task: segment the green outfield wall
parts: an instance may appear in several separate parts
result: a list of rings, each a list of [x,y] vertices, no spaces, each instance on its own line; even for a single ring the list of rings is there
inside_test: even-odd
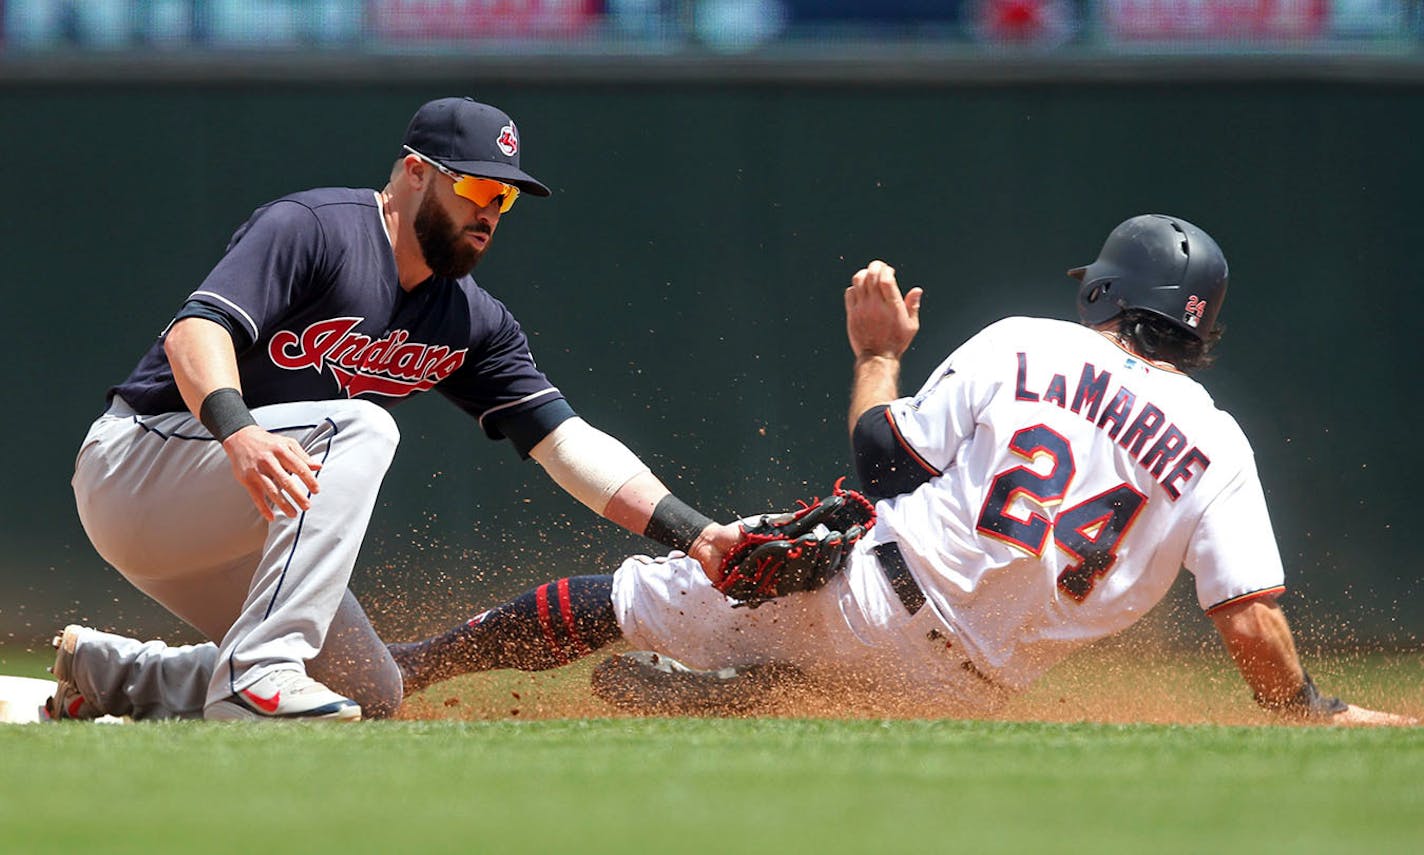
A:
[[[684,497],[717,516],[754,512],[826,488],[850,467],[844,417],[849,366],[840,295],[854,269],[876,256],[897,265],[903,283],[925,287],[924,331],[905,362],[908,391],[954,346],[987,323],[1013,313],[1071,317],[1073,291],[1064,269],[1091,260],[1108,229],[1135,212],[1171,211],[1216,235],[1231,262],[1232,285],[1220,362],[1202,380],[1252,437],[1293,593],[1286,602],[1308,639],[1412,641],[1423,631],[1414,432],[1421,423],[1419,261],[1424,245],[1424,85],[1275,81],[879,85],[500,83],[438,78],[385,85],[12,83],[0,87],[5,324],[14,371],[2,394],[10,428],[0,502],[0,641],[30,643],[67,620],[170,633],[176,625],[105,567],[80,530],[68,485],[74,453],[108,386],[124,376],[254,206],[286,192],[319,185],[381,186],[411,111],[427,98],[464,92],[506,107],[521,125],[525,167],[555,190],[552,199],[524,199],[505,219],[477,278],[521,318],[540,364],[587,419],[623,439]],[[403,435],[353,586],[393,635],[444,624],[548,576],[604,571],[645,544],[596,518],[436,395],[396,408]]]

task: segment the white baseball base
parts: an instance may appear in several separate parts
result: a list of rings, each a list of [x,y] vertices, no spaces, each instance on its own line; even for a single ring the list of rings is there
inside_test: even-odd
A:
[[[56,683],[52,680],[10,676],[0,676],[0,723],[33,723],[48,720],[45,710],[45,701],[55,693]]]
[[[50,721],[45,709],[46,700],[55,695],[56,683],[52,680],[0,675],[0,724],[29,724]],[[108,716],[94,720],[100,723],[124,723],[129,719]]]

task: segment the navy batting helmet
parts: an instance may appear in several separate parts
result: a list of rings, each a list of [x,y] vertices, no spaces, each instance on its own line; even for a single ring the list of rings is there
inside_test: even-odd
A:
[[[1213,328],[1227,289],[1228,265],[1218,245],[1206,232],[1181,218],[1157,214],[1135,216],[1116,227],[1109,235],[1094,263],[1067,272],[1081,281],[1077,300],[1081,322],[1092,327],[1109,320],[1129,309],[1141,309],[1167,319],[1202,340]]]

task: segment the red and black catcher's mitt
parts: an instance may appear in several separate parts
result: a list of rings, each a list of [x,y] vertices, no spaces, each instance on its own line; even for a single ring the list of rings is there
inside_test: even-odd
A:
[[[744,605],[754,607],[767,600],[794,592],[814,590],[822,586],[841,570],[852,548],[875,523],[874,505],[857,491],[842,488],[842,478],[835,483],[831,496],[809,502],[801,501],[799,510],[778,514],[768,514],[742,523],[742,537],[738,544],[726,554],[721,565],[722,578],[715,586],[720,592]]]

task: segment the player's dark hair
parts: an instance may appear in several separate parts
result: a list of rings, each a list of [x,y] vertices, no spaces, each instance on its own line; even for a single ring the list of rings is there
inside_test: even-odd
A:
[[[1167,362],[1188,374],[1210,367],[1216,357],[1210,352],[1224,332],[1224,327],[1218,323],[1201,339],[1159,314],[1130,308],[1117,317],[1117,332],[1125,340],[1131,343],[1140,354],[1150,359]]]

